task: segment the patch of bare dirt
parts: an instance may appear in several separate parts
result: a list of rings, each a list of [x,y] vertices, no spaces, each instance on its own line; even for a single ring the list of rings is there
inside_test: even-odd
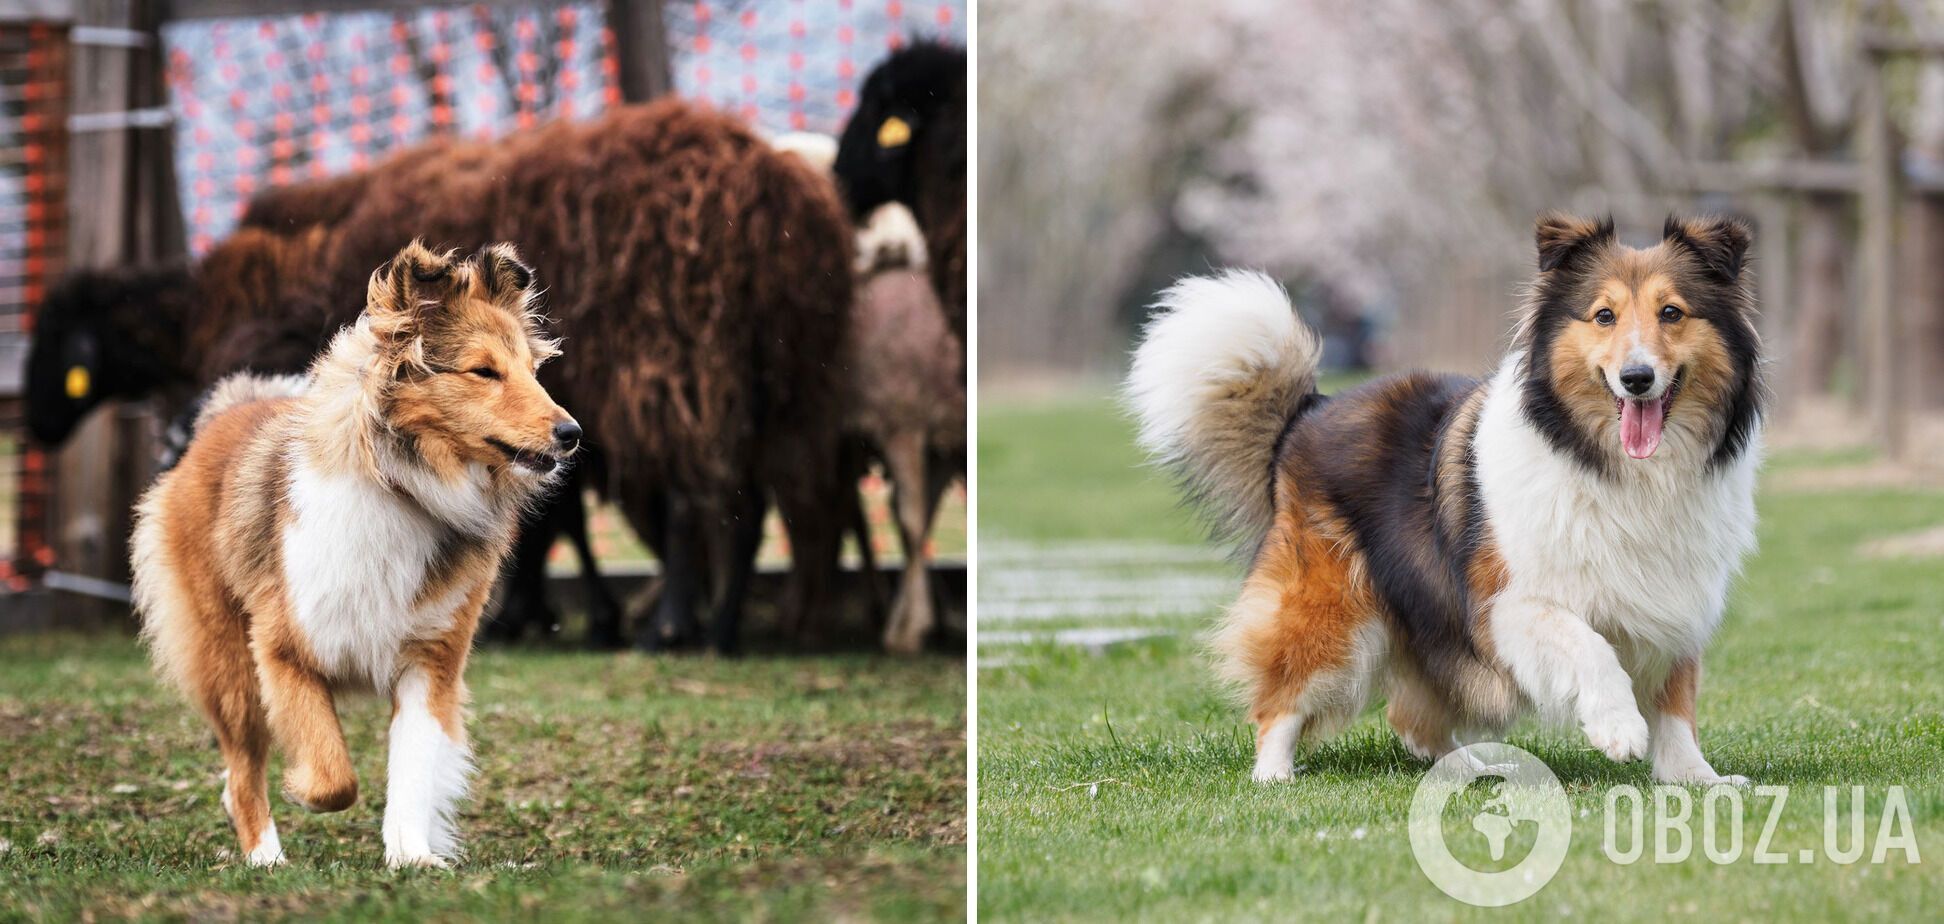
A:
[[[1864,557],[1879,558],[1944,558],[1944,524],[1928,529],[1874,540],[1861,545],[1858,550]]]
[[[1817,492],[1875,488],[1944,490],[1944,467],[1919,463],[1895,463],[1883,461],[1873,461],[1859,464],[1795,469],[1774,474],[1767,483],[1771,489],[1792,492]]]
[[[1782,491],[1813,492],[1876,488],[1944,489],[1944,415],[1927,415],[1912,421],[1909,431],[1909,447],[1903,459],[1895,461],[1877,459],[1849,464],[1800,468],[1774,474],[1768,486]],[[1874,438],[1868,417],[1841,400],[1823,398],[1803,401],[1765,434],[1770,450],[1825,452],[1872,448]]]

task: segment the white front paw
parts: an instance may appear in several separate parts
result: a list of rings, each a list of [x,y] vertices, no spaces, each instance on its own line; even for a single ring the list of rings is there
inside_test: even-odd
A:
[[[1626,762],[1646,757],[1650,740],[1648,726],[1638,710],[1630,702],[1590,710],[1582,718],[1583,729],[1590,743],[1616,762]]]
[[[387,866],[392,869],[413,868],[425,868],[450,869],[450,863],[445,859],[428,852],[423,853],[400,851],[388,851],[386,858]]]
[[[1257,765],[1252,774],[1252,779],[1256,782],[1279,782],[1293,779],[1293,768],[1287,765],[1279,767]]]
[[[1657,770],[1654,775],[1656,782],[1674,784],[1681,784],[1702,786],[1727,785],[1738,787],[1747,787],[1751,782],[1748,777],[1735,774],[1721,775],[1709,770],[1686,772],[1663,772]]]

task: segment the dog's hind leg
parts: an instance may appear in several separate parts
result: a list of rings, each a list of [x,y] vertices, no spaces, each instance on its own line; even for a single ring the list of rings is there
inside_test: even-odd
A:
[[[1450,707],[1408,659],[1401,655],[1392,661],[1385,687],[1387,702],[1385,716],[1407,751],[1420,760],[1435,761],[1458,747],[1459,725]]]
[[[1245,686],[1256,731],[1255,781],[1274,781],[1292,778],[1295,751],[1300,741],[1326,736],[1348,724],[1367,702],[1372,682],[1388,649],[1383,621],[1373,608],[1358,605],[1350,589],[1350,565],[1329,543],[1288,530],[1281,537],[1273,535],[1212,642],[1224,675]]]
[[[267,791],[267,758],[271,740],[251,647],[249,617],[228,603],[228,597],[210,570],[178,567],[177,561],[195,561],[208,555],[205,547],[172,544],[164,527],[168,514],[162,504],[144,500],[132,538],[135,600],[142,614],[142,633],[160,672],[202,711],[215,733],[225,768],[221,802],[237,835],[245,861],[256,867],[284,863],[284,855],[270,809]]]
[[[207,659],[188,679],[194,688],[192,693],[214,729],[225,766],[221,803],[235,830],[246,862],[252,866],[270,866],[286,862],[268,800],[267,765],[271,739],[251,662],[242,613],[227,613],[198,623],[203,626],[235,627],[234,634],[206,630],[200,643]]]
[[[274,820],[271,816],[268,795],[267,770],[270,735],[261,713],[261,705],[253,702],[250,707],[258,713],[251,716],[235,716],[232,721],[219,721],[216,727],[218,742],[225,764],[222,804],[237,834],[247,862],[253,866],[269,866],[285,863],[285,857]]]

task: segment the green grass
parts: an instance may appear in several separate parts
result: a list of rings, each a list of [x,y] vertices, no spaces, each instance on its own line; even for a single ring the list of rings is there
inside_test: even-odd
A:
[[[1506,911],[1520,920],[1574,916],[1756,920],[1928,919],[1944,887],[1944,561],[1862,559],[1854,550],[1866,540],[1944,523],[1944,493],[1863,490],[1762,496],[1761,552],[1749,564],[1708,662],[1699,709],[1700,737],[1717,769],[1793,788],[1770,847],[1790,855],[1788,865],[1755,865],[1750,856],[1771,801],[1748,792],[1743,856],[1723,867],[1695,855],[1685,863],[1656,865],[1648,830],[1648,859],[1626,867],[1603,856],[1604,794],[1615,783],[1651,786],[1645,764],[1613,765],[1568,732],[1520,726],[1509,740],[1541,756],[1562,779],[1577,823],[1565,865],[1544,891]],[[1201,619],[1174,619],[1175,636],[1109,648],[1101,656],[1042,643],[980,652],[996,665],[979,671],[979,900],[981,916],[993,920],[1472,919],[1503,914],[1464,906],[1439,892],[1416,867],[1407,838],[1407,806],[1425,767],[1407,756],[1374,709],[1343,735],[1298,757],[1304,768],[1292,784],[1251,784],[1253,731],[1212,679],[1196,644],[1213,611]],[[1103,399],[1077,398],[981,409],[981,541],[1100,539],[1194,542],[1201,533],[1162,476],[1139,466],[1124,423]],[[1823,784],[1865,785],[1868,840],[1874,841],[1887,786],[1904,785],[1923,862],[1911,866],[1895,851],[1886,865],[1795,862],[1801,847],[1823,852]],[[1778,458],[1776,468],[1855,462],[1846,456]]]
[[[155,684],[136,644],[123,638],[62,635],[0,640],[0,920],[72,920],[84,918],[254,919],[286,913],[327,920],[648,919],[670,916],[722,920],[827,918],[956,919],[965,911],[964,663],[955,657],[902,661],[864,655],[733,660],[486,651],[467,673],[474,698],[471,729],[480,769],[460,823],[468,854],[454,871],[386,871],[380,838],[386,704],[366,696],[340,702],[362,787],[359,804],[339,815],[309,815],[278,797],[272,806],[291,865],[266,872],[243,866],[218,801],[220,769],[211,736],[193,710]]]

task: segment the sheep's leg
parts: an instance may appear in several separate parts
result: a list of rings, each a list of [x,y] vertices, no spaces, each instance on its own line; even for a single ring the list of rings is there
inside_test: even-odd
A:
[[[498,611],[484,629],[489,640],[510,643],[519,641],[531,625],[539,625],[544,633],[559,622],[557,616],[549,605],[546,580],[546,564],[556,533],[556,516],[551,506],[560,502],[557,497],[548,507],[537,512],[522,523],[515,546],[505,597]]]
[[[826,441],[813,434],[798,434],[789,459],[771,458],[769,482],[775,486],[775,497],[790,542],[791,564],[788,594],[782,624],[805,647],[816,647],[826,626],[821,608],[825,605],[831,576],[836,572],[845,516],[842,498],[843,482],[838,446],[833,436]],[[786,463],[787,469],[775,470]]]
[[[767,507],[760,487],[752,484],[746,487],[740,499],[739,508],[729,527],[729,540],[726,551],[727,557],[716,570],[724,576],[713,624],[712,645],[719,654],[736,655],[740,646],[740,622],[763,533],[763,522]]]
[[[665,494],[663,524],[665,540],[661,551],[663,577],[661,589],[651,621],[636,637],[636,647],[657,651],[681,647],[693,638],[696,619],[694,611],[697,582],[695,512],[690,501]]]
[[[845,440],[842,457],[841,478],[841,496],[845,504],[845,526],[855,537],[858,547],[860,562],[859,576],[864,586],[867,624],[879,631],[886,617],[884,600],[866,507],[859,483],[870,471],[871,449],[863,440],[854,438]]]
[[[929,545],[936,528],[938,512],[945,495],[953,483],[965,470],[965,460],[962,454],[928,451],[926,456],[927,462],[927,505],[926,509],[927,541]],[[945,612],[944,589],[934,580],[932,586],[935,613],[941,614]],[[936,564],[928,558],[928,568]]]
[[[846,477],[846,498],[849,502],[850,528],[855,535],[859,550],[860,564],[859,576],[865,588],[868,622],[875,627],[886,620],[885,601],[868,516],[856,478]]]
[[[613,649],[622,646],[621,609],[601,573],[598,560],[592,549],[584,500],[579,489],[579,478],[572,478],[562,489],[560,521],[560,530],[567,535],[575,548],[580,565],[588,622],[587,646],[599,649]]]
[[[930,530],[931,489],[926,476],[926,454],[922,434],[904,431],[886,440],[885,458],[892,475],[896,512],[905,558],[902,583],[883,637],[884,648],[895,653],[912,654],[920,651],[934,621],[926,546]]]

